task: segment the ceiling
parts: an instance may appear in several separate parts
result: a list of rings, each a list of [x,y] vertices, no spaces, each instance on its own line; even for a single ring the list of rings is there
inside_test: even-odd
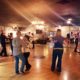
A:
[[[76,16],[77,18],[77,15],[79,19],[80,13],[80,0],[0,0],[0,25],[6,25],[10,23],[24,25],[28,25],[34,20],[38,19],[43,20],[47,23],[52,24],[56,24],[59,18],[60,21],[61,20],[65,20],[63,16],[70,15]]]

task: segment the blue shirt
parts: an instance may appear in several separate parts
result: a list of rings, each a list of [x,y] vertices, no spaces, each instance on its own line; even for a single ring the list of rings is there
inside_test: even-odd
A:
[[[56,36],[52,39],[54,40],[54,48],[63,48],[63,45],[64,37],[60,36]]]

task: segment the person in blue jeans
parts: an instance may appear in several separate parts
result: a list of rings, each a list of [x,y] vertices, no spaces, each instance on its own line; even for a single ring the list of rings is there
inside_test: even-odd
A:
[[[15,69],[17,70],[15,70],[18,75],[19,73],[19,58],[22,62],[22,63],[20,71],[23,73],[24,73],[24,71],[25,59],[23,55],[22,54],[18,54],[20,55],[15,56]]]
[[[13,47],[13,55],[15,59],[15,70],[16,74],[19,74],[19,58],[22,62],[20,70],[21,73],[24,73],[25,60],[24,56],[23,56],[21,48],[22,48],[22,40],[20,39],[21,33],[20,31],[17,31],[16,36],[17,34],[17,37],[13,39],[12,43]]]
[[[53,40],[54,44],[53,52],[52,56],[52,60],[51,71],[54,71],[55,70],[56,62],[57,61],[57,71],[60,72],[61,72],[61,68],[62,60],[63,50],[64,52],[63,47],[64,38],[65,37],[61,36],[61,30],[59,28],[56,33],[56,35]],[[58,62],[57,59],[58,57]]]

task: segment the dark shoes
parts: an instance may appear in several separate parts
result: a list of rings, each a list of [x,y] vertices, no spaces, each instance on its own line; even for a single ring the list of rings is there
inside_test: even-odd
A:
[[[51,71],[54,72],[56,70],[52,68],[51,67]],[[62,73],[60,72],[62,71],[57,69],[57,72]]]
[[[61,70],[57,70],[57,72],[61,73]]]
[[[54,70],[55,69],[51,68],[51,71],[54,72]]]
[[[15,74],[20,74],[20,72],[15,72],[17,73]],[[22,71],[21,72],[23,74],[26,72]]]
[[[31,65],[29,65],[26,69],[25,71],[29,71],[31,69]]]
[[[21,74],[18,72],[16,72],[16,74]]]
[[[25,74],[25,72],[23,71],[20,72],[23,74]]]
[[[76,52],[78,51],[73,51]]]

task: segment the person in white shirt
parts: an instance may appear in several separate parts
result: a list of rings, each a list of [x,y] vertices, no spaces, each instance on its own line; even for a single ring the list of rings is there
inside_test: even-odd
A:
[[[22,42],[20,38],[21,34],[20,30],[19,32],[18,30],[16,34],[17,36],[17,37],[13,39],[12,43],[13,47],[13,55],[15,59],[15,70],[16,74],[19,74],[19,58],[22,62],[20,70],[23,74],[24,72],[25,60],[25,59],[22,53],[22,48],[21,50],[22,46]]]

